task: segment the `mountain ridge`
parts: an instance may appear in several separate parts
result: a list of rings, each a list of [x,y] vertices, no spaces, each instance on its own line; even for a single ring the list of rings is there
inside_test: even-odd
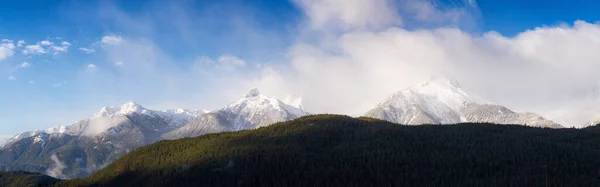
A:
[[[230,104],[225,107],[200,116],[186,125],[172,132],[170,132],[163,137],[166,139],[173,139],[198,136],[208,133],[213,133],[225,131],[232,131],[245,130],[257,128],[283,121],[291,120],[309,114],[301,108],[295,107],[275,98],[261,95],[258,89],[254,88],[236,102]],[[301,107],[301,99],[300,102],[295,101],[298,106]]]
[[[372,109],[366,112],[363,116],[373,117],[390,121],[402,124],[414,125],[429,124],[454,124],[464,122],[486,122],[502,124],[514,124],[529,125],[553,128],[561,128],[561,125],[546,119],[536,114],[530,113],[517,113],[503,106],[495,104],[465,90],[463,90],[457,82],[441,77],[443,78],[435,78],[431,80],[405,89],[395,93],[382,102],[378,104]]]
[[[53,167],[57,161],[67,166],[62,174],[52,176],[63,178],[84,177],[107,165],[121,156],[139,147],[153,143],[167,138],[174,139],[199,136],[208,133],[252,129],[278,122],[297,118],[307,113],[300,109],[288,105],[277,99],[261,95],[258,89],[252,89],[239,100],[228,105],[224,109],[208,112],[198,110],[176,109],[159,111],[148,109],[134,102],[129,102],[119,107],[104,107],[90,117],[67,126],[63,126],[46,130],[33,131],[19,134],[5,144],[0,153],[0,170],[23,170],[43,173]],[[186,131],[185,126],[196,120],[195,125],[202,125],[202,131]],[[216,120],[212,115],[226,120]],[[187,132],[187,134],[177,133],[181,131]],[[204,122],[200,119],[209,119]]]

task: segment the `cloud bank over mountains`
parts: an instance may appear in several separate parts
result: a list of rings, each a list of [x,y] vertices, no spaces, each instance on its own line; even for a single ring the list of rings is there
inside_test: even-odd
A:
[[[556,115],[558,108],[563,112],[568,107],[576,114],[584,104],[597,104],[598,98],[594,95],[599,83],[594,72],[600,67],[600,55],[593,50],[600,47],[600,25],[579,20],[572,25],[549,26],[534,28],[510,37],[491,31],[478,35],[462,31],[460,27],[460,15],[477,14],[475,1],[463,2],[463,5],[470,6],[446,10],[436,9],[430,1],[410,1],[414,4],[425,4],[425,6],[408,6],[416,9],[406,12],[417,12],[428,15],[417,15],[416,20],[420,17],[437,17],[450,19],[439,23],[450,23],[431,29],[407,29],[391,20],[415,19],[387,13],[403,9],[384,10],[377,14],[349,14],[358,17],[346,16],[345,11],[356,11],[352,8],[360,7],[368,12],[379,10],[378,6],[391,5],[392,1],[374,1],[372,6],[355,5],[333,6],[336,0],[320,1],[319,6],[313,6],[315,1],[298,1],[307,16],[307,21],[312,25],[330,22],[342,21],[343,32],[333,34],[313,29],[308,32],[318,32],[331,38],[322,42],[299,41],[289,48],[291,70],[287,71],[272,69],[265,71],[254,83],[270,92],[288,89],[292,92],[305,94],[306,107],[322,112],[334,112],[356,114],[373,105],[379,100],[402,88],[424,81],[433,76],[445,76],[456,80],[466,87],[491,100],[517,109],[533,111],[562,123],[572,125],[581,124],[593,119],[593,116],[583,116],[572,119],[565,117],[573,114]],[[350,103],[351,107],[338,103]],[[331,4],[331,9],[323,8]],[[453,18],[447,14],[458,15]],[[423,21],[437,20],[432,18]]]
[[[600,82],[595,73],[600,67],[600,53],[595,52],[600,46],[600,25],[583,21],[560,25],[542,26],[523,31],[513,36],[505,36],[495,31],[471,32],[480,22],[485,21],[478,9],[477,2],[473,0],[453,0],[446,2],[431,0],[374,0],[370,1],[352,0],[291,0],[299,14],[296,20],[281,30],[272,29],[269,25],[256,20],[256,10],[242,6],[232,9],[216,6],[200,11],[188,9],[186,3],[162,2],[146,8],[145,16],[129,14],[113,4],[105,3],[95,11],[100,21],[114,23],[115,27],[97,38],[93,43],[72,45],[85,55],[97,55],[101,62],[82,62],[74,80],[64,80],[70,84],[55,83],[54,89],[71,88],[88,113],[99,107],[133,100],[155,108],[218,108],[252,87],[256,87],[266,94],[281,98],[294,94],[303,94],[304,109],[313,113],[336,113],[354,115],[362,114],[390,95],[409,86],[440,76],[456,80],[464,87],[493,102],[520,111],[534,112],[566,126],[583,124],[598,117],[596,111],[600,111]],[[213,36],[219,45],[210,48],[215,54],[204,53],[201,49],[194,53],[175,51],[173,46],[191,48],[197,44],[192,39],[201,34]],[[0,60],[15,55],[16,42],[0,42]],[[225,26],[218,34],[202,31],[212,18],[220,18]],[[34,43],[52,52],[61,52],[60,47],[67,49],[71,43]],[[158,33],[164,29],[191,43],[176,43]],[[63,122],[73,121],[84,116],[75,116]],[[167,30],[156,25],[172,25]],[[17,80],[30,80],[19,75]],[[231,13],[223,18],[222,11]],[[31,47],[31,53],[39,51]],[[28,44],[19,44],[27,49]]]
[[[423,82],[435,76],[444,76],[458,81],[465,87],[492,101],[518,110],[535,112],[563,124],[582,124],[593,119],[595,114],[579,114],[580,109],[597,100],[594,94],[599,84],[594,71],[600,68],[600,54],[594,51],[600,46],[600,25],[579,20],[571,25],[545,26],[524,31],[514,36],[504,36],[494,31],[477,34],[463,31],[462,26],[470,25],[479,18],[476,1],[457,1],[451,6],[445,6],[438,2],[422,0],[410,1],[392,1],[386,0],[364,1],[314,0],[296,0],[292,2],[301,10],[303,18],[292,33],[294,40],[287,48],[273,52],[285,55],[271,62],[249,60],[229,54],[213,58],[202,56],[185,67],[178,66],[173,57],[161,46],[149,39],[114,35],[106,35],[100,42],[111,64],[97,65],[100,71],[105,66],[116,66],[118,72],[98,71],[95,75],[83,74],[96,84],[91,84],[90,90],[103,83],[121,82],[111,87],[127,88],[143,79],[150,84],[135,85],[147,91],[173,87],[173,92],[162,92],[170,103],[153,103],[162,107],[186,103],[210,103],[208,107],[224,103],[251,87],[258,87],[264,92],[281,98],[295,93],[304,95],[305,106],[308,111],[360,115],[391,94],[408,86]],[[192,102],[174,99],[173,95],[182,95],[190,93]],[[568,109],[581,116],[575,117],[564,110]],[[182,88],[193,84],[197,89]],[[207,102],[205,98],[213,98],[214,103]],[[93,78],[103,77],[104,81],[98,81]],[[428,29],[418,29],[422,24]]]

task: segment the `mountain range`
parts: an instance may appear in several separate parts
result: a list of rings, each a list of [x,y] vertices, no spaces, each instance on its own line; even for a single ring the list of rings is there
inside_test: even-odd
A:
[[[91,117],[68,126],[62,126],[44,130],[19,133],[4,144],[3,148],[0,152],[0,170],[21,170],[45,173],[58,178],[75,178],[84,177],[104,167],[121,156],[139,147],[165,139],[175,139],[198,136],[209,133],[252,129],[283,121],[291,120],[308,114],[301,109],[294,107],[274,98],[261,95],[257,89],[252,89],[239,100],[221,109],[209,112],[205,111],[180,109],[160,111],[147,109],[140,105],[133,102],[127,103],[119,107],[105,107]]]
[[[17,134],[5,143],[0,150],[0,170],[20,170],[45,173],[57,178],[75,178],[84,177],[106,166],[123,155],[135,149],[158,141],[200,136],[205,134],[254,129],[267,126],[279,122],[292,120],[309,114],[302,105],[302,97],[292,96],[282,100],[260,94],[259,89],[252,89],[237,101],[231,103],[223,108],[211,111],[179,109],[161,111],[148,109],[132,101],[119,107],[103,107],[89,118],[67,126],[60,126],[44,130],[30,131]],[[491,103],[461,88],[459,84],[444,78],[437,78],[427,82],[407,88],[394,94],[364,114],[364,116],[382,119],[390,122],[409,125],[434,124],[454,124],[468,122],[504,124],[516,124],[536,127],[559,128],[563,126],[532,113],[523,113],[515,112],[503,106]]]

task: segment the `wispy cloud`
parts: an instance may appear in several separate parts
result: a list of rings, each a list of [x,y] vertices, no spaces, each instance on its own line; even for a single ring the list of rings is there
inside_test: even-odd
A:
[[[368,28],[382,28],[392,24],[401,24],[402,20],[394,7],[394,1],[390,0],[373,0],[369,1],[359,0],[295,0],[294,2],[302,8],[307,16],[308,21],[313,28],[320,29],[330,29],[334,28],[339,29]]]
[[[101,41],[102,44],[106,44],[115,45],[120,44],[122,41],[122,37],[117,35],[112,35],[108,36],[104,36]]]
[[[62,52],[63,53],[68,52],[68,48],[72,45],[69,42],[63,41],[60,46],[51,46],[52,51],[54,51],[53,55],[54,54],[56,55]]]
[[[8,80],[12,81],[16,81],[17,80],[16,77],[12,76],[10,76],[9,75]]]
[[[63,170],[67,167],[66,166],[63,162],[62,163],[59,159],[56,154],[52,154],[51,159],[51,160],[53,163],[52,167],[51,167],[46,170],[46,174],[53,177],[61,179],[67,179],[67,177],[63,174]]]
[[[25,49],[23,50],[23,54],[27,55],[30,54],[34,55],[45,54],[47,53],[47,50],[41,45],[37,44],[35,45],[29,45],[25,46]]]
[[[66,81],[61,82],[57,83],[56,83],[51,86],[55,87],[60,87],[65,85],[69,82]]]
[[[45,46],[49,46],[53,45],[53,42],[51,42],[47,40],[42,40],[44,41],[40,41],[39,44]]]
[[[27,43],[23,40],[19,40],[17,43],[17,47],[21,47],[25,44]]]
[[[27,62],[25,62],[21,63],[21,64],[16,67],[18,68],[27,68],[31,66],[32,65]]]
[[[90,54],[96,52],[94,49],[81,47],[80,49],[79,47],[79,50],[85,53]]]
[[[54,42],[48,40],[38,41],[35,45],[26,45],[23,51],[22,50],[23,54],[28,55],[40,55],[50,53],[54,55],[57,55],[61,53],[65,53],[68,52],[68,49],[71,45],[71,43],[64,41],[63,41],[58,45],[54,45]]]

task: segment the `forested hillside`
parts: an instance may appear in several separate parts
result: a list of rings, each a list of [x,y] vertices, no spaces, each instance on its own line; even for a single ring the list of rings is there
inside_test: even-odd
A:
[[[60,182],[57,186],[345,186],[594,186],[600,184],[600,131],[596,126],[585,129],[547,129],[508,125],[479,124],[404,126],[369,118],[355,118],[333,115],[314,115],[254,130],[206,135],[201,137],[159,142],[133,151],[112,164],[87,178]]]
[[[18,187],[41,186],[47,186],[55,183],[61,180],[38,173],[33,173],[18,171],[0,171],[0,186],[5,187]]]

